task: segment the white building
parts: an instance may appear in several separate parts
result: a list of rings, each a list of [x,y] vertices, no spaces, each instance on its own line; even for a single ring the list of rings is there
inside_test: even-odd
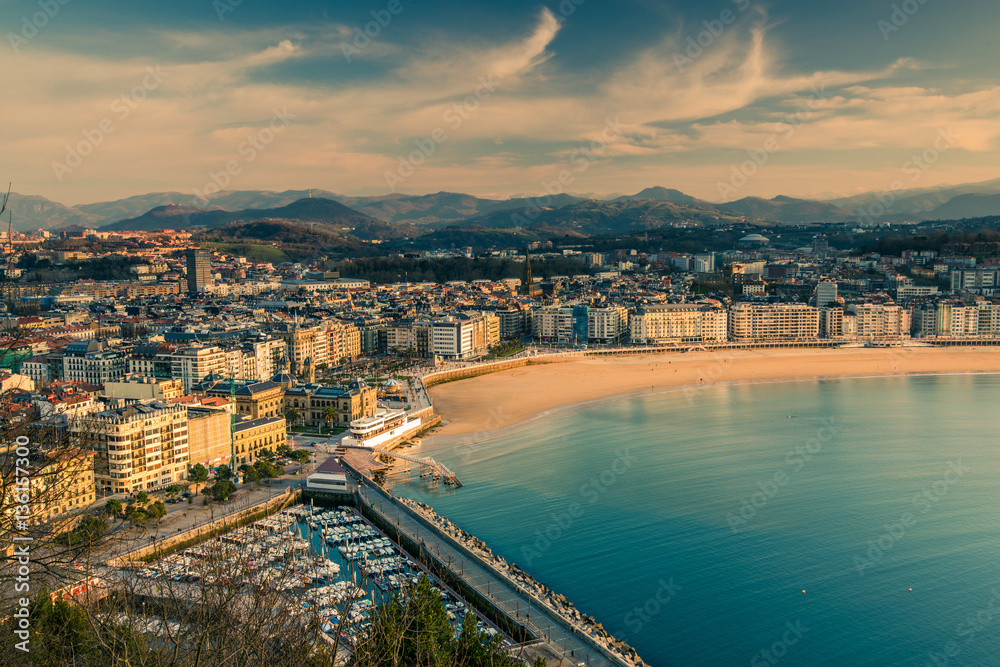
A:
[[[688,342],[725,341],[727,336],[727,313],[719,304],[690,304],[684,303],[641,306],[630,320],[631,342],[635,344],[661,344],[671,342]]]

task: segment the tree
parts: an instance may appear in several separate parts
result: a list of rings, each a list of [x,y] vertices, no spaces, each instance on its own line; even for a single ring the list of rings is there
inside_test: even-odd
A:
[[[272,460],[274,457],[274,453],[269,449],[265,448],[258,451],[257,455],[258,459],[263,460]]]
[[[136,496],[136,504],[140,506],[144,506],[148,503],[149,499],[148,494],[144,491],[140,491]]]
[[[203,464],[199,463],[188,469],[188,480],[195,482],[204,482],[208,480],[209,475],[207,470]]]
[[[260,475],[255,467],[247,464],[240,465],[239,471],[243,476],[245,481],[251,483],[255,483],[260,481]]]
[[[161,501],[157,500],[146,510],[150,517],[158,524],[160,519],[162,519],[167,513],[164,503]]]
[[[297,421],[301,418],[301,411],[296,407],[292,406],[287,408],[285,412],[285,416],[289,423],[294,426]]]
[[[166,489],[166,496],[169,498],[173,498],[177,496],[181,493],[181,487],[177,484],[170,484]]]
[[[277,466],[269,461],[265,460],[260,460],[255,463],[255,467],[259,474],[261,479],[265,480],[269,485],[269,479],[279,477],[285,473],[281,466]]]
[[[294,451],[292,455],[293,459],[297,461],[301,464],[309,462],[310,458],[310,453],[305,450],[300,449]]]
[[[332,405],[326,407],[323,413],[325,419],[327,419],[329,425],[329,429],[332,430],[338,413],[336,407]]]
[[[227,465],[223,464],[216,468],[215,477],[216,480],[228,480],[232,479],[233,475],[231,468]]]
[[[119,499],[112,498],[107,501],[104,508],[107,515],[114,518],[122,514],[123,510],[123,506]]]
[[[290,457],[292,454],[292,449],[286,444],[279,445],[277,449],[277,455],[284,457]]]
[[[221,502],[228,500],[237,489],[236,485],[230,479],[218,479],[211,488],[211,494],[214,500]]]

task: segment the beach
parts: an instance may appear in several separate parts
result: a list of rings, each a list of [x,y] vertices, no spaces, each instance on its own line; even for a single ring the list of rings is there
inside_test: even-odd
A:
[[[923,374],[1000,372],[1000,347],[905,347],[899,348],[775,349],[630,355],[607,357],[579,357],[531,365],[442,384],[431,388],[429,394],[437,412],[446,423],[432,433],[433,442],[473,434],[482,437],[554,411],[591,402],[643,393],[689,391],[714,384],[827,379],[831,378]]]

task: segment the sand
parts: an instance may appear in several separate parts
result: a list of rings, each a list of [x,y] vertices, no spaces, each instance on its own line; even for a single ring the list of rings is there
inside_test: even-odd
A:
[[[481,437],[560,409],[595,401],[644,393],[686,391],[713,384],[938,373],[1000,372],[1000,347],[961,347],[939,348],[908,347],[904,348],[858,348],[701,352],[611,357],[581,357],[566,361],[528,366],[443,384],[430,389],[429,393],[437,412],[447,423],[434,431],[430,444],[473,433]]]

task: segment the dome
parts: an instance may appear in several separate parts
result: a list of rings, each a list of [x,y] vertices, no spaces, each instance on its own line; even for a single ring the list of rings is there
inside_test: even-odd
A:
[[[356,377],[348,386],[348,391],[360,391],[368,388],[367,384],[361,377]]]

